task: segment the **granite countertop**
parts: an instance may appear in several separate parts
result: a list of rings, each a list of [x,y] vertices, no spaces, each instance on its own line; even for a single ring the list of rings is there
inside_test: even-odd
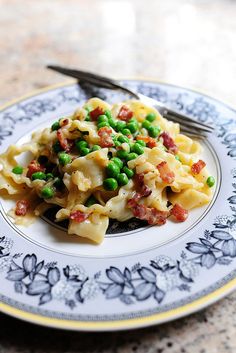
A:
[[[236,76],[236,23],[235,19],[236,2],[232,0],[150,0],[146,2],[139,0],[62,0],[52,1],[48,0],[34,1],[0,0],[0,49],[0,104],[36,89],[55,83],[69,80],[45,69],[45,65],[52,63],[74,66],[119,78],[149,78],[197,89],[236,106],[235,80]],[[200,313],[166,324],[149,328],[127,332],[109,333],[81,333],[61,331],[35,326],[0,314],[0,353],[81,352],[104,352],[173,353],[236,352],[236,293],[233,293]]]

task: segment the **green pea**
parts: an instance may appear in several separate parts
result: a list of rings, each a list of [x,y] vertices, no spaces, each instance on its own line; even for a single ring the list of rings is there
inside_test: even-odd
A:
[[[151,126],[146,130],[148,130],[149,136],[153,137],[154,138],[155,138],[159,135],[161,130],[160,127],[156,126]]]
[[[146,147],[146,145],[145,141],[141,140],[137,140],[136,143],[144,147]]]
[[[84,140],[77,140],[75,143],[75,145],[78,151],[80,151],[82,148],[87,147],[88,147],[88,143]]]
[[[118,165],[116,163],[112,162],[111,162],[107,165],[106,169],[108,176],[116,178],[119,173],[120,173],[120,169]]]
[[[63,152],[62,151],[59,155],[59,163],[64,166],[70,163],[71,163],[71,158],[67,153]]]
[[[138,125],[134,122],[130,122],[127,124],[127,128],[132,132],[130,133],[135,133],[138,129]]]
[[[123,121],[117,121],[116,125],[116,129],[118,132],[123,130],[126,126],[126,123]]]
[[[46,187],[42,188],[41,192],[41,196],[46,199],[49,199],[53,197],[54,195],[54,190],[50,187]]]
[[[80,150],[80,154],[83,156],[85,156],[91,152],[89,148],[85,147],[82,147]]]
[[[123,163],[121,159],[117,157],[113,157],[112,159],[111,157],[111,161],[118,165],[119,168],[121,169],[123,167]]]
[[[122,185],[126,185],[129,181],[129,180],[126,174],[125,173],[121,173],[119,174],[118,174],[117,178],[118,184],[122,186]]]
[[[138,123],[137,119],[133,117],[133,118],[130,119],[129,122],[133,122],[137,124],[138,124]]]
[[[93,145],[92,150],[91,148],[92,153],[94,151],[100,150],[102,148],[98,145]]]
[[[180,157],[177,155],[175,155],[175,159],[179,161],[180,161]]]
[[[126,174],[129,179],[131,179],[134,175],[134,174],[133,170],[132,170],[126,166],[125,166],[122,171]]]
[[[64,184],[61,178],[57,177],[56,177],[54,182],[53,185],[59,190],[61,190],[64,186]]]
[[[104,122],[99,123],[97,126],[98,130],[103,127],[110,127],[109,123],[104,121]]]
[[[147,113],[146,120],[148,120],[149,122],[153,122],[156,118],[156,114],[154,113],[149,113],[148,115]]]
[[[117,147],[121,146],[122,143],[115,139],[114,142],[115,146]]]
[[[85,205],[87,207],[89,207],[93,205],[94,204],[98,203],[97,199],[92,195],[86,200]]]
[[[118,141],[122,143],[129,143],[130,141],[128,137],[123,135],[121,135],[118,137]]]
[[[134,159],[138,157],[138,154],[133,152],[131,153],[129,153],[126,158],[127,161],[129,161]]]
[[[34,180],[38,180],[36,179],[42,180],[46,180],[46,174],[43,172],[36,172],[32,174],[31,179]]]
[[[148,129],[151,125],[151,124],[148,120],[144,120],[142,123],[142,127]]]
[[[131,135],[131,131],[128,129],[126,128],[122,130],[122,133],[125,135]]]
[[[51,173],[47,173],[46,175],[46,179],[47,181],[54,178],[54,175]]]
[[[116,121],[114,119],[110,118],[109,120],[108,118],[108,121],[111,127],[114,129],[116,128]]]
[[[98,124],[102,123],[103,122],[108,122],[108,117],[105,115],[100,115],[97,120]]]
[[[143,154],[144,153],[144,149],[143,148],[140,144],[136,143],[132,146],[132,151],[138,154],[139,155]]]
[[[124,150],[118,150],[116,156],[119,158],[124,159],[128,156],[128,152]]]
[[[213,187],[215,183],[215,178],[212,176],[210,176],[206,179],[208,180],[206,181],[208,186],[211,187]]]
[[[113,118],[112,117],[111,111],[109,110],[105,110],[104,115],[106,115],[108,118],[109,119]]]
[[[18,165],[19,166],[14,167],[12,170],[13,173],[17,175],[21,175],[23,172],[23,167],[22,167]]]
[[[62,151],[63,150],[61,146],[59,141],[57,141],[53,144],[52,148],[54,152],[54,153],[58,153]]]
[[[118,188],[118,184],[116,179],[112,178],[108,178],[103,181],[103,186],[105,190],[113,191],[117,189]]]
[[[60,128],[60,124],[59,121],[57,121],[53,123],[51,127],[51,130],[54,131],[58,130]]]

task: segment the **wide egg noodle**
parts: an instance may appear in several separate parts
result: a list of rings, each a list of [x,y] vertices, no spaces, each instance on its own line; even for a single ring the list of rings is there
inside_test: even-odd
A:
[[[51,152],[54,144],[58,139],[58,133],[49,127],[33,133],[31,141],[21,146],[10,146],[5,153],[0,155],[0,164],[2,168],[0,172],[0,190],[21,196],[28,194],[30,190],[40,197],[42,187],[46,185],[53,188],[53,181],[32,180],[27,177],[27,168],[25,167],[21,175],[14,174],[12,170],[18,163],[16,158],[24,153],[30,153],[35,160],[42,154],[48,157],[51,163],[55,165],[60,173],[65,186],[63,190],[56,193],[52,198],[46,199],[39,205],[35,206],[34,214],[38,215],[51,205],[57,205],[61,207],[56,216],[56,221],[69,219],[68,233],[87,238],[97,243],[103,241],[109,222],[110,218],[125,222],[133,217],[132,209],[127,207],[127,202],[137,192],[134,181],[130,180],[128,184],[114,191],[108,191],[103,189],[103,182],[106,177],[106,167],[109,162],[108,154],[115,153],[115,148],[104,148],[90,153],[85,156],[80,156],[76,148],[71,152],[72,162],[65,166],[59,165],[58,155]],[[86,120],[88,111],[100,107],[103,111],[111,110],[114,119],[117,119],[120,109],[124,105],[131,109],[135,118],[141,124],[149,113],[155,113],[156,118],[152,125],[160,127],[162,131],[167,131],[173,139],[178,148],[178,154],[180,161],[163,146],[161,137],[154,148],[144,147],[144,153],[126,164],[137,174],[144,174],[145,185],[151,189],[152,193],[147,197],[141,198],[140,203],[148,207],[153,207],[160,211],[167,211],[171,208],[170,204],[179,203],[184,209],[189,209],[209,203],[212,197],[212,192],[206,183],[209,173],[205,167],[198,175],[192,175],[191,166],[200,159],[202,148],[200,143],[180,133],[179,125],[165,119],[153,108],[147,106],[140,101],[132,100],[111,105],[98,98],[91,98],[71,116],[63,117],[66,123],[61,125],[61,134],[65,141],[72,141],[82,138],[89,144],[100,144],[96,122]],[[173,183],[167,184],[161,179],[157,165],[163,161],[167,162],[169,168],[175,175]],[[70,218],[71,213],[77,211],[89,214],[86,220],[80,223]],[[91,195],[98,201],[89,207],[84,206]],[[148,137],[148,131],[140,126],[140,134]],[[27,223],[26,219],[18,217],[16,221],[23,224]],[[118,135],[116,131],[112,128],[112,135]],[[129,149],[128,145],[124,143],[121,147]],[[11,216],[15,218],[13,210],[10,210]]]
[[[178,148],[178,154],[180,158],[182,163],[191,166],[197,159],[200,154],[201,154],[202,150],[200,143],[191,139],[191,138],[187,136],[182,134],[178,134],[175,139],[175,142]]]
[[[12,170],[17,164],[16,157],[24,153],[29,152],[34,156],[37,152],[37,143],[28,143],[21,146],[12,145],[8,147],[7,151],[0,155],[0,163],[1,167],[0,178],[0,190],[4,189],[10,194],[19,194],[23,192],[26,188],[26,186],[31,186],[31,181],[26,176],[24,171],[22,175],[17,175],[12,172]]]
[[[132,213],[130,209],[126,207],[128,199],[132,198],[133,190],[133,182],[131,181],[125,186],[120,188],[118,195],[110,199],[106,204],[104,208],[107,215],[111,218],[117,219],[117,220],[122,222],[127,220],[133,217]]]
[[[85,191],[90,190],[102,185],[103,181],[105,177],[105,167],[109,161],[107,155],[109,149],[105,148],[100,150],[92,152],[84,157],[77,158],[67,167],[65,167],[65,170],[70,173],[72,181],[77,186],[79,191]]]
[[[109,217],[103,213],[103,208],[99,205],[95,205],[88,208],[82,205],[77,205],[72,211],[79,211],[89,213],[89,217],[83,222],[79,223],[74,220],[70,219],[69,224],[68,230],[68,234],[75,234],[90,239],[96,243],[101,243],[103,240],[107,229],[109,224]]]

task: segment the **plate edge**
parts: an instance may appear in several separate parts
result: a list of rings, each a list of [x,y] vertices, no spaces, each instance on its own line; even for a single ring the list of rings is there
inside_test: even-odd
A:
[[[7,314],[13,317],[39,325],[61,329],[81,331],[107,331],[124,330],[147,327],[153,325],[167,322],[188,315],[197,311],[203,309],[219,300],[236,289],[236,279],[234,279],[211,293],[183,306],[164,312],[140,318],[121,320],[117,321],[97,322],[88,322],[59,319],[45,317],[41,315],[29,313],[25,311],[15,308],[0,301],[0,312]],[[37,95],[43,93],[62,87],[70,86],[74,84],[78,81],[72,78],[71,80],[62,82],[44,87],[44,88],[33,90],[27,94],[12,100],[0,106],[0,112],[19,102]],[[163,84],[178,88],[186,89],[196,93],[201,94],[226,106],[227,108],[236,112],[235,108],[230,104],[219,99],[211,96],[204,92],[193,88],[188,88],[169,83],[161,80],[157,80],[143,77],[138,77],[134,78],[124,78],[119,80],[133,80],[144,81]]]
[[[92,322],[70,320],[51,318],[36,314],[33,314],[11,306],[0,301],[0,312],[25,321],[40,325],[59,329],[79,331],[97,332],[117,331],[142,328],[167,322],[183,317],[205,308],[221,299],[228,294],[230,294],[236,287],[236,278],[235,278],[220,288],[192,302],[180,307],[164,312],[140,318],[129,319],[116,321]]]

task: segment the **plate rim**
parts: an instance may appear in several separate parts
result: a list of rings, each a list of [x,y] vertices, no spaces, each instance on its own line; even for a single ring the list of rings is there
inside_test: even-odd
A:
[[[208,294],[197,299],[192,302],[171,310],[165,312],[138,318],[113,321],[94,322],[88,321],[69,320],[53,318],[31,313],[11,306],[7,304],[0,302],[0,312],[21,320],[46,327],[56,328],[58,329],[91,332],[123,331],[126,330],[143,328],[147,327],[172,321],[189,315],[203,309],[215,303],[236,289],[236,277],[223,286]]]
[[[158,313],[144,317],[113,321],[96,322],[60,319],[48,317],[38,314],[27,312],[0,301],[0,312],[25,321],[43,326],[67,330],[86,331],[109,331],[135,329],[163,323],[177,319],[188,315],[203,309],[221,299],[232,292],[236,287],[236,277],[219,288],[191,302],[179,307],[167,311],[162,313]],[[0,112],[20,102],[38,95],[60,88],[76,84],[77,80],[75,79],[71,79],[66,81],[54,84],[38,89],[30,91],[30,92],[15,99],[11,100],[0,106]],[[130,77],[119,79],[126,81],[140,81],[161,84],[194,92],[216,101],[236,113],[236,109],[231,104],[209,95],[202,91],[192,88],[185,87],[159,80],[143,77]]]

